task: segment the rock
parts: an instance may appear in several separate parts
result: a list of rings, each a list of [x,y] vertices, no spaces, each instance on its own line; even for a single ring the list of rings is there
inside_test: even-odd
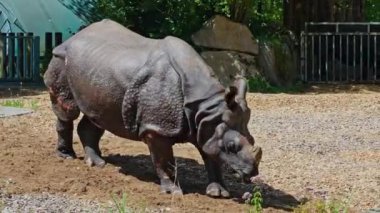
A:
[[[287,87],[294,84],[298,76],[298,63],[297,59],[296,50],[288,43],[284,42],[280,44],[274,44],[260,43],[259,48],[259,52],[258,60],[260,65],[260,69],[268,81],[273,85]]]
[[[230,51],[206,51],[201,53],[201,55],[209,66],[212,68],[216,76],[222,84],[222,85],[226,86],[230,85],[234,79],[235,75],[240,75],[247,78],[255,76],[259,74],[259,73],[256,67],[255,57],[247,54]]]
[[[192,40],[195,45],[202,47],[218,49],[225,50],[230,50],[247,53],[251,54],[258,55],[258,45],[248,27],[239,23],[232,22],[232,21],[225,17],[217,15],[211,19],[206,22],[201,29],[192,36]]]

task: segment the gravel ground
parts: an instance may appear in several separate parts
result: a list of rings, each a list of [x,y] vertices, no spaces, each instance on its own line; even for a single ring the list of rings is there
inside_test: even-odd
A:
[[[349,94],[293,95],[286,97],[257,94],[254,99],[260,100],[271,99],[270,102],[277,105],[268,106],[257,103],[257,107],[253,107],[251,128],[258,142],[266,152],[263,161],[262,173],[272,185],[280,185],[284,191],[293,191],[292,194],[310,197],[345,200],[352,208],[364,210],[370,208],[380,208],[380,95],[375,94]]]
[[[370,209],[380,208],[380,89],[376,87],[377,92],[363,91],[315,94],[311,93],[293,95],[287,94],[248,94],[247,100],[252,112],[249,128],[256,140],[256,144],[262,147],[264,152],[260,170],[263,182],[259,184],[263,192],[265,212],[282,212],[284,207],[302,200],[324,199],[328,200],[335,199],[342,201],[354,212],[366,212]],[[103,203],[112,205],[110,195],[114,193],[128,192],[132,206],[141,207],[141,202],[149,208],[148,212],[247,212],[247,206],[230,199],[213,199],[203,195],[206,184],[206,175],[200,155],[192,145],[182,144],[174,146],[174,152],[179,161],[179,178],[182,186],[190,192],[174,202],[171,196],[157,194],[159,189],[146,145],[125,140],[106,133],[102,139],[101,145],[104,156],[108,157],[108,163],[104,169],[87,168],[82,161],[83,155],[78,137],[74,134],[74,146],[80,159],[71,161],[56,158],[53,153],[55,148],[56,134],[54,128],[54,116],[51,111],[47,92],[23,97],[26,101],[35,100],[40,104],[36,113],[21,116],[0,119],[0,208],[3,202],[3,212],[29,212],[33,209],[39,212],[98,212],[107,211]],[[232,177],[228,176],[226,183],[235,197],[241,196],[248,187],[234,182]],[[4,185],[3,181],[12,178],[11,183]],[[7,193],[1,193],[1,187],[5,188]],[[90,200],[100,200],[98,203]]]
[[[41,193],[43,194],[32,195],[28,194],[20,195],[8,195],[0,194],[0,205],[2,209],[1,212],[4,213],[15,213],[13,212],[28,213],[32,212],[41,213],[54,212],[77,213],[107,212],[107,209],[102,205],[94,201],[88,201],[70,198],[68,196],[62,195],[58,196],[47,193]]]

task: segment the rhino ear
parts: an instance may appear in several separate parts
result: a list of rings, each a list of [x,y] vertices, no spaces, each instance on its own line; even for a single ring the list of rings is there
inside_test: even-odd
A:
[[[226,125],[222,123],[223,124],[219,124],[215,129],[215,131],[212,137],[202,146],[202,150],[207,154],[213,156],[215,156],[219,154],[221,150],[221,148],[223,141],[222,142],[223,135],[226,130]]]
[[[220,152],[221,150],[219,144],[222,142],[214,137],[212,137],[207,141],[205,145],[203,145],[202,150],[208,155],[213,156],[217,156]]]
[[[225,94],[225,100],[227,104],[227,105],[231,110],[235,105],[236,103],[235,98],[236,94],[237,96],[238,91],[237,87],[233,86],[231,86],[227,88]]]

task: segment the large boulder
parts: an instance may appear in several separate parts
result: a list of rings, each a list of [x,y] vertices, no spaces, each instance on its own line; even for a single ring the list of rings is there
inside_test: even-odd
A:
[[[248,27],[239,23],[236,23],[223,16],[217,15],[211,19],[206,22],[201,29],[192,36],[192,40],[196,46],[208,48],[226,50],[230,50],[247,53],[255,55],[258,55],[258,45]]]
[[[209,66],[212,68],[218,80],[225,86],[231,85],[235,77],[235,76],[239,75],[247,78],[255,76],[259,74],[258,70],[256,68],[256,61],[254,56],[248,54],[240,53],[232,51],[206,51],[201,53],[201,55]]]
[[[280,44],[274,44],[260,43],[260,53],[258,59],[262,73],[266,78],[272,85],[287,87],[292,85],[296,82],[298,74],[299,66],[298,68],[298,57],[297,52],[293,45],[285,41]]]

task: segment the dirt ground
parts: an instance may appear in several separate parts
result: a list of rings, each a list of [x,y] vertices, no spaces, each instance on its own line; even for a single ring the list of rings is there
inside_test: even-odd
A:
[[[263,191],[265,212],[279,212],[296,207],[299,200],[307,200],[320,198],[345,200],[353,211],[361,211],[372,208],[380,208],[380,87],[343,89],[329,88],[314,88],[305,94],[264,94],[252,93],[247,96],[252,115],[249,128],[257,143],[264,151],[260,169],[264,182],[259,185]],[[127,193],[129,205],[139,208],[165,209],[171,212],[247,212],[248,206],[236,200],[245,192],[252,189],[252,185],[239,184],[231,175],[226,174],[226,182],[234,198],[228,199],[213,199],[204,195],[207,182],[206,175],[200,155],[192,145],[188,144],[175,145],[175,153],[178,165],[178,178],[185,192],[184,196],[175,197],[159,193],[158,181],[154,172],[147,147],[144,143],[129,141],[106,133],[101,140],[101,149],[108,164],[103,169],[87,167],[83,161],[83,152],[77,135],[74,136],[74,147],[80,159],[73,160],[63,160],[55,156],[54,150],[56,144],[55,117],[51,111],[47,92],[38,90],[31,91],[0,91],[0,98],[17,98],[38,104],[38,108],[32,114],[0,119],[0,188],[10,194],[40,193],[47,192],[58,195],[63,194],[81,199],[95,200],[109,205],[112,194]]]

